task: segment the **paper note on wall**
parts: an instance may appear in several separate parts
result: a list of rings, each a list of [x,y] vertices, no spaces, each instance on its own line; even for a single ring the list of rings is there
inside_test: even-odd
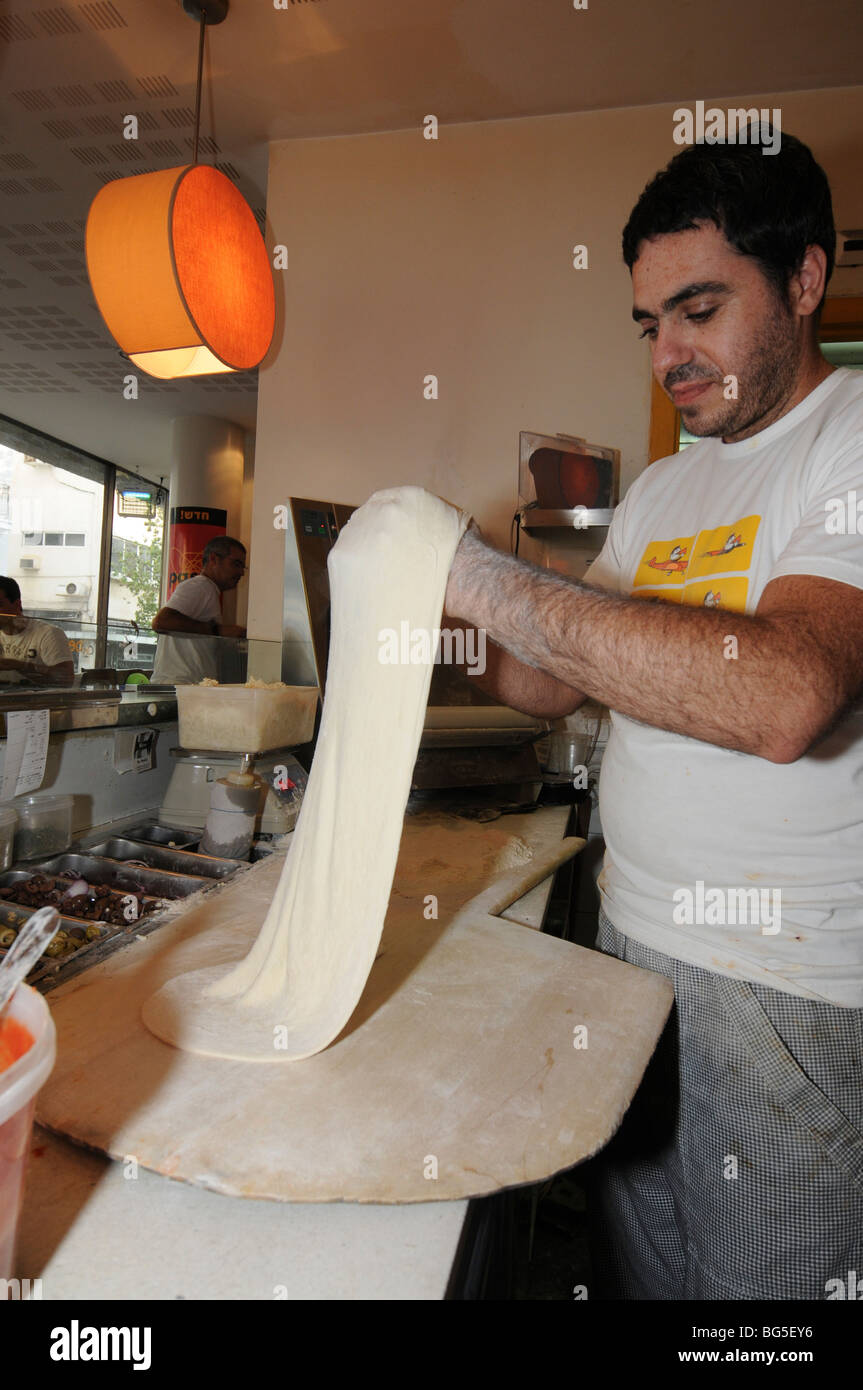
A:
[[[44,777],[50,729],[50,713],[48,709],[7,712],[5,717],[7,732],[5,761],[0,789],[0,801],[6,801],[14,797],[34,790],[40,786]]]

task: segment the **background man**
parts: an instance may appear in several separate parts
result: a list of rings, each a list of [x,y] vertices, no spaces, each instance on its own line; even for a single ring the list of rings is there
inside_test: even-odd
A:
[[[166,605],[161,608],[152,621],[152,629],[159,634],[153,676],[153,683],[166,684],[196,683],[206,677],[218,679],[218,643],[201,639],[217,637],[245,637],[245,627],[222,623],[221,594],[237,587],[246,570],[246,552],[243,544],[231,536],[213,538],[204,548],[202,572],[179,584]]]
[[[62,686],[71,686],[74,679],[74,662],[68,640],[60,627],[38,619],[28,619],[23,615],[20,588],[14,579],[0,576],[0,683],[52,684]]]
[[[678,156],[646,187],[623,233],[624,258],[632,274],[635,319],[650,343],[654,375],[679,408],[688,431],[706,438],[643,471],[616,511],[604,548],[582,584],[495,552],[472,530],[463,538],[449,578],[447,611],[485,629],[500,648],[488,658],[499,700],[548,716],[569,713],[588,694],[611,707],[613,732],[601,768],[600,805],[607,850],[601,881],[600,949],[673,979],[676,1002],[670,1023],[621,1131],[597,1163],[593,1209],[601,1219],[597,1275],[607,1296],[649,1299],[824,1299],[833,1281],[863,1267],[863,1088],[860,1084],[860,1040],[863,1035],[863,706],[863,551],[853,512],[863,489],[863,373],[832,368],[818,350],[817,320],[833,265],[835,237],[828,180],[806,147],[783,131],[780,153],[766,157],[758,145],[695,145]],[[729,903],[753,887],[781,895],[781,927],[733,916]],[[681,912],[682,896],[696,902],[699,882],[727,911]],[[665,575],[648,561],[685,547],[686,565]],[[839,498],[853,517],[844,528],[826,524]]]

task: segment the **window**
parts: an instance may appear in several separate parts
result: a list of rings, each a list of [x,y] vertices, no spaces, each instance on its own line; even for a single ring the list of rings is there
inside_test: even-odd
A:
[[[119,471],[115,466],[0,415],[0,522],[5,488],[10,498],[11,526],[0,526],[0,573],[14,576],[20,584],[24,613],[60,625],[70,642],[77,670],[103,666],[152,668],[156,639],[148,624],[159,605],[163,532],[167,498],[158,484]],[[120,519],[116,507],[117,488],[122,485],[150,497],[146,515]]]

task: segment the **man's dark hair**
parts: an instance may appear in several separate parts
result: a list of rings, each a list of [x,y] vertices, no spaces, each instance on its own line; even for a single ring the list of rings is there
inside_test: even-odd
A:
[[[808,245],[821,245],[827,258],[825,287],[833,271],[835,252],[835,230],[829,180],[805,144],[782,131],[780,149],[774,154],[764,153],[760,144],[695,144],[678,154],[644,189],[622,233],[623,259],[631,272],[642,241],[668,233],[694,229],[698,221],[714,222],[737,252],[754,258],[787,307],[789,279],[801,267]],[[761,140],[769,143],[769,125],[761,123]],[[814,317],[817,324],[824,299]]]
[[[208,541],[204,547],[202,554],[202,561],[205,566],[211,558],[227,558],[235,548],[245,553],[245,546],[240,541],[228,536],[219,536]]]
[[[13,578],[0,576],[0,589],[10,603],[19,601],[21,597],[21,593],[19,585]]]

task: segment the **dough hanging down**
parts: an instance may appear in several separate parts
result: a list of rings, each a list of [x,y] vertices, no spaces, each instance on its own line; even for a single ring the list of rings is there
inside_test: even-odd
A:
[[[412,771],[422,732],[434,657],[434,641],[429,662],[397,665],[379,661],[384,630],[439,628],[450,566],[469,517],[421,488],[405,487],[377,492],[349,519],[330,554],[331,632],[326,696],[315,757],[293,841],[274,899],[255,942],[245,959],[227,972],[218,965],[172,979],[144,1003],[142,1017],[152,1033],[177,1047],[201,1054],[266,1062],[302,1059],[324,1049],[346,1025],[363,991],[378,948],[392,885]]]

